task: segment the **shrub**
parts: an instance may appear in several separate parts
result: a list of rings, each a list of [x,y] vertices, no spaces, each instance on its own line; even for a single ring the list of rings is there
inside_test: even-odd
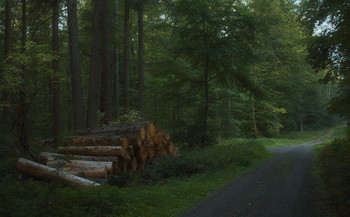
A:
[[[332,200],[334,206],[335,206],[339,216],[342,217],[350,216],[350,156],[350,140],[340,140],[338,139],[327,145],[325,147],[321,152],[319,156],[319,161],[321,169],[321,178],[324,184],[327,193]]]

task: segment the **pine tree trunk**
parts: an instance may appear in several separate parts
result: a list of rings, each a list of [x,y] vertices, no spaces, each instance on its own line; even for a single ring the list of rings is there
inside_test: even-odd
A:
[[[13,1],[11,0],[6,0],[5,3],[5,29],[4,48],[4,53],[5,63],[8,56],[12,51],[13,47],[12,42],[12,23],[13,15],[11,11],[13,5]],[[7,125],[9,121],[9,110],[7,106],[6,105],[3,109],[2,119]],[[9,99],[8,92],[5,88],[2,93],[2,101],[6,104],[7,104]]]
[[[129,42],[130,34],[130,8],[129,1],[125,0],[124,13],[124,74],[123,78],[124,88],[124,100],[125,112],[129,112],[130,110],[130,93],[129,74],[130,54],[130,46]]]
[[[144,3],[142,2],[140,7],[138,11],[138,108],[140,112],[142,117],[144,116],[145,105],[144,104],[144,19],[143,21],[144,13]]]
[[[26,69],[24,65],[22,65],[22,71],[21,76],[24,84],[22,86],[20,93],[20,108],[21,120],[20,125],[21,123],[20,130],[20,139],[23,146],[27,147],[29,139],[28,126],[27,117],[28,105],[27,101],[26,88],[27,78]],[[25,54],[26,50],[27,36],[27,0],[22,0],[22,16],[21,37],[21,54]]]
[[[79,34],[77,13],[77,0],[67,0],[68,16],[68,32],[69,40],[70,62],[71,88],[72,92],[73,117],[73,129],[84,129],[83,104],[83,100],[82,79],[80,61],[80,57]]]
[[[254,131],[254,135],[257,139],[258,135],[258,131],[256,122],[256,118],[255,105],[255,99],[256,98],[252,97],[252,115],[253,125]]]
[[[112,34],[112,41],[114,42],[113,49],[113,79],[112,77],[113,82],[112,91],[113,89],[112,104],[112,108],[113,118],[116,119],[119,117],[120,111],[120,97],[119,70],[119,46],[118,41],[117,30],[114,30]],[[114,6],[113,15],[113,22],[111,23],[115,23],[117,24],[119,20],[119,0],[116,0],[113,6]],[[116,27],[114,24],[114,29],[116,29]]]
[[[202,119],[202,135],[200,143],[203,145],[207,142],[207,121],[209,109],[209,55],[207,52],[205,59],[204,79],[204,103],[204,109]]]
[[[92,48],[92,56],[90,62],[90,76],[88,97],[87,118],[87,128],[98,128],[98,116],[97,114],[99,109],[100,99],[101,74],[102,68],[102,39],[101,34],[103,31],[102,26],[103,28],[103,12],[104,14],[103,2],[99,0],[94,0],[93,25]]]
[[[103,25],[102,30],[103,28],[102,36],[103,40],[102,51],[102,63],[101,86],[101,111],[105,113],[105,121],[109,121],[112,117],[111,104],[112,103],[111,98],[111,81],[110,77],[111,71],[110,64],[111,66],[110,59],[110,39],[111,33],[110,29],[109,0],[102,0],[103,2],[103,6],[104,10],[103,15]]]
[[[59,22],[59,4],[58,0],[54,0],[52,5],[53,9],[52,24],[52,49],[54,57],[52,61],[53,73],[51,84],[52,86],[52,119],[53,123],[52,132],[54,137],[58,137],[60,134],[60,106],[59,83],[60,83],[59,74],[59,26],[58,28]]]

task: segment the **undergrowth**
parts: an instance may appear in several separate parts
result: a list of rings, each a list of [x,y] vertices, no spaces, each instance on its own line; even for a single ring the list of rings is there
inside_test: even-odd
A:
[[[317,153],[317,174],[320,181],[320,191],[325,197],[326,205],[329,207],[330,213],[339,217],[346,217],[350,216],[350,147],[350,139],[337,139],[333,141],[325,144],[318,148]]]
[[[19,179],[17,174],[14,170],[14,165],[10,166],[8,170],[3,170],[3,173],[13,171],[1,177],[0,186],[0,216],[13,217],[34,217],[45,216],[74,217],[78,216],[91,217],[111,217],[121,216],[125,217],[146,216],[177,216],[225,184],[230,182],[244,173],[260,164],[270,156],[261,145],[254,141],[236,142],[228,141],[224,144],[207,147],[203,149],[196,149],[183,152],[179,158],[169,157],[155,162],[144,170],[131,177],[125,176],[120,178],[125,186],[121,188],[116,186],[106,185],[84,189],[73,189],[61,186],[58,182],[49,183],[28,179]],[[119,181],[113,180],[115,185],[120,185]]]
[[[320,197],[319,200],[321,212],[323,216],[329,216],[346,217],[350,216],[350,174],[349,170],[350,166],[350,140],[346,138],[346,126],[340,126],[331,130],[332,135],[328,140],[323,143],[318,145],[314,148],[316,163],[314,168],[314,172],[317,183],[317,188],[320,193]]]

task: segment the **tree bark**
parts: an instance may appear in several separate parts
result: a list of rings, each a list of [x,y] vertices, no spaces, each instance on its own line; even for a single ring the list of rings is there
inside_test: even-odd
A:
[[[97,156],[113,156],[122,157],[126,159],[130,159],[130,155],[128,149],[122,146],[71,146],[69,147],[58,147],[58,151],[61,153],[78,155]]]
[[[104,10],[103,15],[103,25],[102,30],[103,28],[102,36],[103,40],[102,51],[102,65],[101,84],[101,111],[105,113],[105,120],[103,121],[108,122],[112,117],[112,110],[111,105],[112,101],[111,96],[111,81],[110,77],[111,72],[110,51],[110,38],[111,34],[110,27],[109,0],[102,0],[103,2],[103,6]]]
[[[5,3],[5,27],[4,50],[4,54],[5,62],[7,62],[7,60],[6,60],[8,56],[12,51],[13,47],[12,42],[12,25],[13,15],[11,9],[12,11],[13,1],[11,0],[6,0]],[[5,105],[3,109],[2,117],[6,124],[7,123],[9,122],[9,108]],[[8,94],[9,94],[7,90],[5,88],[2,93],[2,101],[6,104],[8,104],[9,97]]]
[[[60,134],[60,106],[59,83],[60,83],[59,74],[59,26],[58,28],[59,22],[59,4],[58,0],[54,0],[52,6],[53,10],[52,23],[52,49],[54,57],[52,61],[53,73],[51,84],[52,86],[52,122],[53,120],[52,132],[54,137],[58,137]]]
[[[29,141],[28,125],[27,116],[28,111],[27,106],[28,108],[26,89],[27,81],[27,77],[25,65],[22,65],[22,70],[21,75],[23,82],[23,84],[20,93],[20,112],[21,116],[20,131],[20,139],[23,146],[27,146]],[[21,37],[21,54],[25,54],[26,50],[27,36],[27,0],[22,0],[22,16]]]
[[[80,61],[79,33],[77,13],[77,0],[67,0],[68,16],[68,32],[69,40],[70,62],[71,88],[73,112],[73,129],[84,129],[83,104],[83,98],[82,79]]]
[[[258,136],[258,131],[256,122],[255,105],[255,99],[253,95],[252,100],[252,118],[253,122],[254,134],[257,139],[259,135]]]
[[[200,143],[202,146],[206,143],[207,139],[207,121],[209,109],[209,62],[210,58],[208,52],[205,57],[204,79],[204,107],[202,119],[202,134]]]
[[[91,181],[59,170],[28,160],[22,158],[21,157],[17,163],[16,168],[19,172],[20,172],[26,175],[34,177],[40,179],[49,180],[58,179],[62,181],[66,184],[71,187],[83,187],[98,186],[99,184]]]
[[[129,45],[130,37],[130,7],[129,0],[125,0],[124,13],[124,71],[123,75],[124,91],[124,100],[125,112],[129,112],[130,110],[130,93],[129,74],[130,54],[130,43]]]
[[[92,161],[78,160],[69,160],[67,161],[62,159],[58,159],[56,160],[47,162],[46,165],[74,175],[92,178],[107,178],[107,175],[109,175],[113,174],[113,163],[111,162]]]
[[[94,161],[112,162],[117,163],[118,161],[118,157],[114,156],[92,156],[72,155],[67,155],[56,153],[42,152],[39,154],[38,161],[41,163],[45,164],[49,161],[60,160],[60,159],[65,160],[75,160]]]
[[[87,119],[87,128],[98,128],[98,116],[97,114],[99,109],[100,99],[101,72],[102,70],[102,40],[101,33],[103,33],[103,15],[105,8],[103,8],[103,2],[99,0],[94,0],[93,25],[92,48],[92,55],[90,63],[90,76],[88,96]]]
[[[144,19],[143,21],[144,13],[144,2],[142,1],[139,9],[138,10],[138,108],[140,112],[142,117],[144,116],[145,105],[144,102]]]
[[[114,75],[113,80],[113,95],[112,100],[113,112],[113,116],[116,120],[119,117],[120,113],[120,91],[119,76],[120,78],[119,71],[119,55],[118,40],[117,31],[115,30],[112,35],[114,35],[114,45],[113,49],[114,47],[113,54],[114,52],[113,67],[114,65],[113,70]],[[116,0],[115,2],[113,15],[114,23],[118,23],[119,15],[119,10],[118,12],[119,6],[119,0]]]

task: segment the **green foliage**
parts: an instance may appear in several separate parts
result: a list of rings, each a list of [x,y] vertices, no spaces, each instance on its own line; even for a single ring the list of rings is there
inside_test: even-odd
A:
[[[118,117],[118,120],[109,122],[109,124],[119,124],[134,123],[139,122],[143,120],[139,111],[135,110],[132,110]]]
[[[337,139],[330,143],[326,144],[323,148],[318,154],[318,166],[320,170],[320,176],[322,183],[323,187],[322,192],[326,194],[330,201],[328,206],[335,210],[338,216],[344,217],[350,215],[350,203],[349,197],[350,193],[350,189],[349,185],[350,181],[350,175],[349,171],[350,163],[350,141],[345,139]]]
[[[266,154],[266,152],[261,144],[252,139],[253,140],[228,140],[217,145],[206,147],[202,149],[198,148],[182,152],[180,157],[167,157],[153,163],[145,169],[136,175],[136,183],[156,183],[165,179],[174,178],[185,178],[199,173],[208,172],[212,172],[218,170],[226,165],[233,165],[245,167],[251,166],[252,162]]]
[[[271,156],[255,140],[245,141],[227,141],[221,144],[205,148],[182,152],[182,156],[178,158],[167,158],[156,162],[132,179],[126,174],[119,176],[119,180],[115,180],[114,184],[124,182],[128,183],[127,187],[120,188],[109,186],[102,186],[85,189],[74,189],[63,187],[55,182],[47,183],[30,179],[19,179],[13,174],[0,179],[0,216],[15,217],[29,217],[50,216],[74,217],[78,216],[95,217],[106,217],[123,216],[127,217],[140,216],[172,216],[180,214],[210,194],[244,173],[260,164]],[[15,162],[11,162],[12,168]]]

